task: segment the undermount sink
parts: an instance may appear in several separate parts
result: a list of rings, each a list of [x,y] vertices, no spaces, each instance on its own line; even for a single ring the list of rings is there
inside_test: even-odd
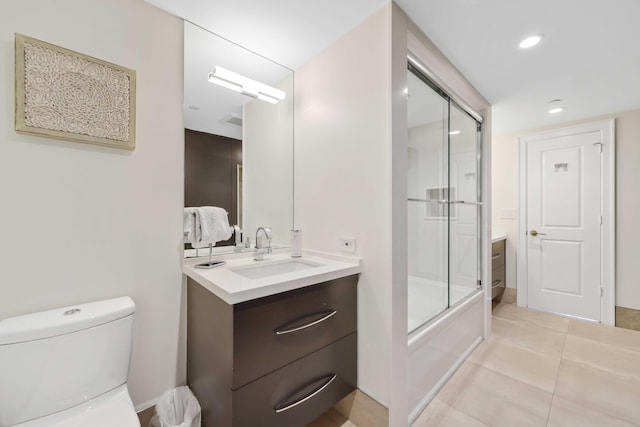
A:
[[[229,271],[249,279],[258,279],[271,276],[301,271],[322,266],[323,264],[300,259],[288,259],[286,260],[270,262],[256,261],[256,264],[245,266],[230,268]]]

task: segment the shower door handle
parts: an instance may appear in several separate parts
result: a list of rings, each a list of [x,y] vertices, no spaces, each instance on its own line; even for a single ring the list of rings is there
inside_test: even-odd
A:
[[[480,206],[484,206],[484,202],[478,202],[459,200],[454,200],[449,202],[452,204],[464,204]]]
[[[450,203],[446,200],[436,200],[428,199],[412,198],[408,198],[408,201],[416,202],[433,203],[441,204],[445,204]]]

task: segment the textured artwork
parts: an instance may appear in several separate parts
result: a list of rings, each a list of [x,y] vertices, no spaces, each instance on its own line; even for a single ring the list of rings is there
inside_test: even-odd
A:
[[[131,149],[135,149],[135,71],[93,58],[16,33],[16,131],[55,138]]]

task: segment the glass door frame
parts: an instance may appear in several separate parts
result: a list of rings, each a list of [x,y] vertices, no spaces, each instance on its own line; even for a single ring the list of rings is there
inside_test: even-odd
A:
[[[447,239],[447,265],[448,295],[447,308],[424,323],[419,329],[439,318],[454,307],[462,304],[482,290],[483,258],[483,204],[482,179],[483,173],[482,162],[483,118],[464,102],[452,95],[435,81],[430,72],[409,53],[407,64],[407,70],[413,74],[448,102],[447,127],[447,141],[446,139],[448,161],[447,174],[447,184],[448,188],[447,201],[447,218],[448,222]],[[475,153],[476,167],[476,189],[477,201],[463,203],[477,205],[477,221],[477,246],[476,250],[477,270],[476,274],[477,282],[476,288],[459,300],[452,304],[450,285],[451,285],[450,259],[451,255],[450,241],[451,237],[451,208],[452,204],[451,195],[451,134],[451,107],[452,103],[460,112],[464,113],[476,123]]]

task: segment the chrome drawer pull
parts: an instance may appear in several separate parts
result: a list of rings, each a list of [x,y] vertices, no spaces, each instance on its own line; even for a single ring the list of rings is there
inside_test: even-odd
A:
[[[299,405],[312,398],[316,395],[321,392],[327,387],[336,379],[337,375],[335,374],[331,374],[324,378],[325,380],[317,389],[311,392],[299,399],[292,402],[288,405],[286,400],[275,407],[274,409],[276,413],[281,413],[293,408]]]
[[[500,286],[502,282],[502,280],[494,280],[492,283],[492,289],[493,289]]]
[[[289,327],[285,326],[281,328],[275,330],[276,335],[283,335],[299,331],[310,327],[318,324],[330,318],[336,314],[338,310],[334,310],[326,314],[321,314],[322,317],[305,324],[299,326]]]

